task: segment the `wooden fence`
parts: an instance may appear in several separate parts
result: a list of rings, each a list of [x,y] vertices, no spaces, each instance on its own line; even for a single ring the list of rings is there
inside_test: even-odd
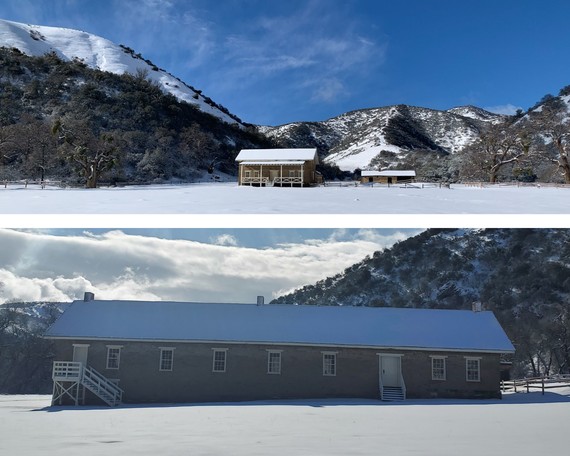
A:
[[[561,384],[570,386],[570,374],[563,374],[565,375],[560,375],[545,377],[535,377],[512,380],[505,380],[501,381],[501,390],[504,392],[521,392],[525,391],[528,393],[533,389],[541,390],[542,394],[544,395],[546,389],[558,388]]]
[[[12,186],[24,186],[25,189],[30,185],[35,185],[40,186],[43,190],[47,186],[65,187],[67,185],[62,181],[50,181],[32,180],[28,180],[12,181],[4,180],[0,182],[1,186],[2,184],[6,189],[9,185]]]
[[[384,187],[388,188],[392,187],[405,188],[416,188],[420,189],[427,188],[450,188],[450,183],[433,183],[425,182],[427,183],[416,182],[412,180],[401,180],[395,183],[368,182],[364,183],[357,181],[326,181],[319,185],[326,187],[353,187],[357,186],[370,187]]]
[[[486,188],[489,187],[516,187],[555,188],[570,188],[570,184],[556,183],[532,182],[498,182],[494,183],[486,182],[457,182],[459,184],[470,187]]]
[[[36,185],[43,189],[47,186],[65,188],[67,187],[72,188],[85,188],[85,186],[77,184],[67,183],[63,181],[50,181],[24,180],[16,181],[0,180],[0,187],[16,186],[21,187],[28,188],[28,186]],[[116,187],[139,186],[139,187],[156,185],[153,183],[129,182],[112,183],[106,182],[99,182],[97,187]],[[216,183],[219,181],[198,181],[194,182],[187,181],[183,182],[162,183],[161,185],[177,186],[175,185],[196,185],[203,184]]]
[[[404,188],[422,188],[420,189],[427,188],[450,188],[450,184],[448,183],[430,183],[404,182]],[[391,184],[392,186],[401,184],[399,183],[397,184]]]
[[[325,187],[354,187],[359,185],[359,181],[324,181],[321,185]]]

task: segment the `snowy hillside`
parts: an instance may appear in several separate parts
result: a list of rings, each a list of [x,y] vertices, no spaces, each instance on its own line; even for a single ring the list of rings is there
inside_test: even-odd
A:
[[[180,100],[194,105],[204,112],[212,115],[230,124],[242,124],[238,117],[228,112],[226,108],[218,105],[195,89],[163,70],[125,46],[118,45],[104,38],[81,31],[71,29],[23,24],[4,20],[0,20],[0,47],[16,48],[25,54],[32,56],[40,56],[54,52],[64,61],[79,60],[91,68],[118,74],[128,73],[135,74],[141,71],[146,72],[148,78],[161,86],[164,91],[171,94]]]
[[[504,309],[517,305],[520,312],[523,306],[533,306],[546,305],[570,298],[570,273],[570,229],[471,229],[445,230],[433,229],[398,243],[388,250],[374,253],[372,257],[352,266],[340,274],[276,299],[274,303],[289,304],[298,303],[320,305],[337,305],[456,308],[470,308],[473,301],[483,301],[488,306]]]
[[[517,349],[513,368],[519,377],[523,375],[536,376],[540,373],[565,373],[570,359],[570,336],[567,331],[570,324],[570,310],[567,304],[570,298],[570,229],[450,229],[446,230],[432,229],[396,244],[389,249],[376,252],[343,272],[276,299],[271,304],[351,305],[362,306],[470,309],[474,302],[481,302],[485,309],[493,311]]]
[[[504,117],[473,107],[461,107],[446,111],[441,111],[403,105],[352,111],[322,122],[295,123],[274,127],[263,127],[262,131],[282,144],[291,146],[303,143],[318,147],[325,156],[325,163],[335,164],[345,171],[352,171],[357,168],[364,169],[376,169],[387,166],[396,166],[402,162],[410,151],[426,151],[445,155],[455,153],[475,140],[480,130],[488,122],[495,123],[501,121]]]
[[[461,106],[452,108],[446,111],[446,112],[478,120],[483,121],[494,123],[498,123],[503,120],[504,120],[505,116],[492,113],[483,109],[470,105],[465,106]]]

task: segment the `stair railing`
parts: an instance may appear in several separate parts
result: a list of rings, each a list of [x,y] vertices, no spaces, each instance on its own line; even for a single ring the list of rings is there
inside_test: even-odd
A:
[[[94,369],[92,367],[86,366],[84,369],[83,384],[91,390],[90,386],[85,380],[92,382],[97,391],[92,391],[110,405],[114,406],[122,401],[123,390]],[[111,397],[111,401],[108,400],[100,394],[101,391]]]

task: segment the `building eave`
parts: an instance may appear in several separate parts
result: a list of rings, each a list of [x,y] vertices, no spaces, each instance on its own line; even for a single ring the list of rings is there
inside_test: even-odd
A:
[[[57,340],[78,340],[107,342],[111,341],[118,342],[162,343],[212,344],[221,345],[254,345],[275,346],[334,347],[338,348],[357,349],[419,351],[467,352],[474,353],[503,354],[508,354],[515,353],[515,350],[501,349],[488,349],[457,347],[453,348],[439,347],[399,346],[369,345],[322,343],[290,342],[264,341],[246,341],[224,340],[200,340],[178,339],[157,339],[109,338],[78,336],[60,336],[44,335],[44,339]]]

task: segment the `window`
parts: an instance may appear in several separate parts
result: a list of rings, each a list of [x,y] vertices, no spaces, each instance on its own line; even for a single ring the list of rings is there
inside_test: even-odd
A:
[[[271,350],[273,351],[268,351],[268,357],[267,374],[281,374],[281,351],[275,351]]]
[[[336,352],[323,352],[323,376],[336,376]]]
[[[473,382],[480,382],[480,358],[466,358],[466,380]]]
[[[120,352],[122,347],[118,346],[107,346],[107,358],[106,369],[119,369],[120,361]]]
[[[244,177],[248,178],[251,177],[251,171],[249,170],[245,170],[244,173]]]
[[[446,357],[433,356],[431,357],[432,365],[432,380],[446,380]]]
[[[226,372],[226,367],[227,349],[213,349],[213,372]]]
[[[159,371],[173,371],[173,360],[174,348],[160,348],[160,358]]]

